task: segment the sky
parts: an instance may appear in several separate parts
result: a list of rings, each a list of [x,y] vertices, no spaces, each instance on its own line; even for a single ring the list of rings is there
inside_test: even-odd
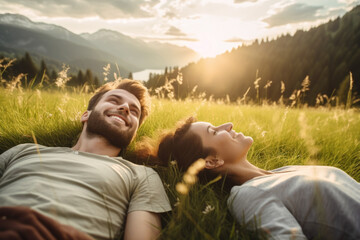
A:
[[[294,34],[298,29],[307,30],[344,14],[355,6],[360,4],[360,0],[221,0],[85,0],[0,0],[0,13],[15,13],[23,15],[35,22],[42,22],[60,25],[77,34],[86,32],[93,33],[101,29],[107,29],[114,30],[134,38],[139,38],[145,41],[159,41],[188,47],[196,51],[203,57],[212,57],[243,44],[248,44],[257,39],[274,39],[283,34]]]

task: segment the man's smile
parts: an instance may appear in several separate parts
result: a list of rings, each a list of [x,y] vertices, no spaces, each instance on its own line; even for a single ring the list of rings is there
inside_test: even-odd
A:
[[[125,124],[127,127],[129,124],[126,118],[120,114],[107,114],[108,117],[112,118],[121,123]]]

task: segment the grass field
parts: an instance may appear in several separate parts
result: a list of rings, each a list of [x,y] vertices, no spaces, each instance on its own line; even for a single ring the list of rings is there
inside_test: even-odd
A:
[[[358,181],[360,181],[360,112],[355,109],[344,110],[339,108],[328,109],[324,108],[289,108],[277,106],[258,106],[221,104],[213,102],[197,100],[189,101],[172,101],[154,98],[152,104],[152,112],[147,120],[139,130],[135,143],[145,136],[156,139],[163,129],[172,128],[178,120],[183,119],[191,115],[195,116],[202,121],[208,121],[216,125],[226,122],[233,122],[235,131],[241,131],[245,134],[253,137],[254,143],[248,155],[249,161],[264,169],[272,169],[287,165],[302,165],[311,164],[335,166],[342,169]],[[35,90],[9,90],[0,88],[0,153],[11,147],[21,143],[34,142],[34,135],[39,144],[50,146],[73,146],[81,129],[80,116],[85,111],[90,94],[59,91],[50,92]],[[175,187],[176,183],[181,181],[181,175],[174,164],[166,168],[157,168],[163,181],[174,210],[163,218],[164,228],[161,239],[251,239],[262,238],[261,233],[245,231],[245,226],[238,225],[231,216],[226,207],[226,200],[228,193],[221,188],[221,179],[215,184],[202,185],[198,183],[193,186],[188,195],[181,195],[176,192]],[[129,152],[135,147],[132,143]]]

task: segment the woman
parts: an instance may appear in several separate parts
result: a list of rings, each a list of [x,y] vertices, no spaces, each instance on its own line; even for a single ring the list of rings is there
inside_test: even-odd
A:
[[[205,159],[205,168],[202,173],[226,175],[227,180],[233,185],[228,202],[228,206],[234,217],[251,228],[259,227],[268,233],[274,239],[360,239],[360,184],[340,169],[324,166],[289,166],[269,171],[258,168],[247,160],[247,154],[253,142],[252,138],[234,131],[232,123],[226,123],[216,127],[206,122],[197,122],[191,117],[174,132],[164,136],[160,142],[157,155],[161,162],[176,160],[180,168],[185,170],[195,161],[200,158]]]

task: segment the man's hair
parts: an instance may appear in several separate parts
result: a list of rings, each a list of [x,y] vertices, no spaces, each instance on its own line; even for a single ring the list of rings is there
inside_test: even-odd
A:
[[[129,92],[135,96],[139,100],[141,107],[141,114],[139,120],[139,125],[143,124],[142,123],[148,115],[150,111],[150,97],[147,88],[140,82],[135,80],[127,79],[123,79],[119,81],[111,82],[105,84],[96,90],[94,94],[89,101],[87,110],[93,110],[102,97],[105,93],[111,90],[117,89],[121,89]]]

